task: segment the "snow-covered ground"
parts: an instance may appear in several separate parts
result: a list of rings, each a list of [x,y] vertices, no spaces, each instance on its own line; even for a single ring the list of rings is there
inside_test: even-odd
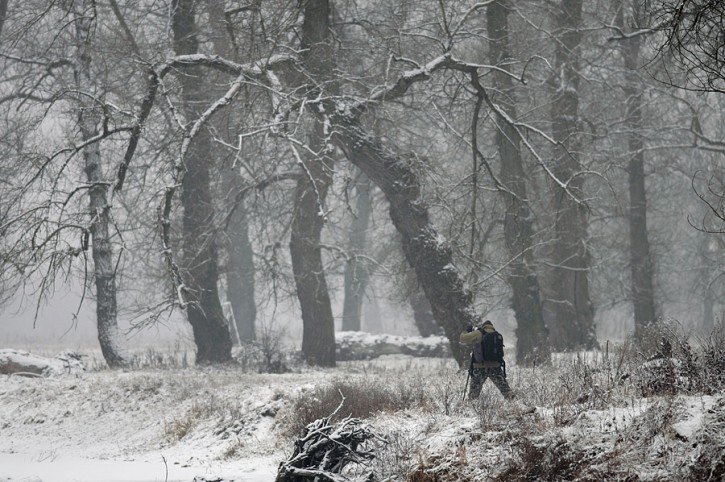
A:
[[[478,401],[461,400],[466,376],[451,360],[394,355],[371,361],[346,362],[333,369],[299,369],[296,373],[274,374],[246,373],[237,367],[148,368],[124,371],[95,370],[63,376],[41,377],[0,376],[0,481],[52,482],[69,481],[181,481],[204,480],[273,481],[279,464],[292,452],[293,441],[288,434],[298,398],[326,384],[353,383],[396,387],[410,393],[410,407],[377,411],[368,420],[372,429],[388,441],[379,451],[373,469],[388,480],[406,480],[402,474],[416,471],[438,476],[410,480],[598,480],[605,478],[627,480],[697,480],[709,463],[716,475],[725,463],[722,431],[725,427],[725,398],[721,392],[642,397],[634,376],[614,379],[610,364],[580,358],[545,369],[509,368],[509,380],[520,398],[507,404],[489,382]]]
[[[191,369],[182,370],[95,371],[73,376],[46,378],[3,377],[0,382],[0,479],[56,481],[190,481],[196,476],[218,476],[251,481],[273,480],[275,469],[280,457],[278,443],[273,432],[274,418],[263,413],[274,413],[274,392],[295,386],[297,375],[266,376],[245,374],[233,369]]]

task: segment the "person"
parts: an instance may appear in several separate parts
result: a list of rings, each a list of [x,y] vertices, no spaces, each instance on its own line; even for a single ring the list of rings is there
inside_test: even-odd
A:
[[[486,380],[490,378],[495,385],[506,399],[513,399],[513,393],[506,379],[505,364],[503,357],[503,338],[495,329],[491,321],[487,319],[481,327],[475,328],[470,324],[466,327],[466,331],[461,334],[459,340],[462,344],[473,346],[469,370],[470,384],[469,399],[477,399]],[[488,339],[485,337],[493,337]]]

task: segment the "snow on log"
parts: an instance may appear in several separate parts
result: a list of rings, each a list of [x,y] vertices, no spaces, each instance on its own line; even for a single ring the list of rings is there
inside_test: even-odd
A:
[[[373,359],[384,355],[401,354],[419,357],[451,357],[448,338],[441,336],[422,337],[418,336],[401,336],[385,334],[377,335],[363,332],[351,331],[336,332],[336,359],[340,361],[361,360]]]
[[[57,376],[85,371],[85,367],[79,354],[71,351],[65,351],[52,358],[39,356],[25,351],[21,351],[13,349],[0,349],[0,374],[4,374],[22,376],[40,376],[44,377]]]

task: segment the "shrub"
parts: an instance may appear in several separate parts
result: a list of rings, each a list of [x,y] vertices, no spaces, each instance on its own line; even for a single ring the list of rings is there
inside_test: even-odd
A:
[[[656,438],[667,432],[668,428],[677,420],[683,408],[682,400],[677,397],[663,397],[656,400],[648,406],[645,412],[634,420],[624,431],[623,437],[634,447],[643,447],[650,446]]]
[[[639,344],[640,354],[643,361],[634,375],[643,396],[662,395],[669,395],[683,392],[691,394],[700,393],[710,394],[722,388],[725,383],[725,329],[722,322],[718,324],[710,335],[695,344],[690,342],[690,337],[678,322],[655,322],[646,327],[645,334]]]
[[[400,481],[406,481],[408,476],[419,463],[419,455],[420,451],[419,442],[415,436],[398,427],[388,427],[382,435],[386,441],[384,449],[378,451],[377,457],[375,461],[376,471],[379,480]]]
[[[480,394],[478,399],[472,401],[474,409],[477,415],[482,431],[488,431],[501,430],[502,424],[506,422],[506,417],[502,416],[505,404],[510,403],[504,400],[497,390],[492,390],[488,387],[484,386]]]
[[[685,480],[692,481],[725,481],[725,410],[725,399],[721,394],[716,400],[714,406],[706,412],[701,431],[689,440],[693,448],[687,475]]]
[[[237,363],[239,363],[244,371],[255,371],[259,373],[285,373],[291,371],[290,366],[298,362],[293,355],[293,350],[283,343],[283,330],[278,328],[273,322],[269,324],[260,324],[258,332],[258,337],[256,341],[244,342],[235,356]]]
[[[713,440],[711,439],[706,441],[693,461],[690,467],[690,472],[687,480],[694,482],[711,481],[720,481],[725,480],[725,451],[722,447],[722,440]]]
[[[183,416],[165,422],[164,427],[164,433],[167,440],[171,442],[176,442],[184,438],[198,424],[200,420],[208,416],[214,409],[194,401],[188,411]]]
[[[367,376],[354,379],[335,379],[329,384],[317,386],[298,395],[293,401],[290,412],[285,418],[285,435],[297,435],[311,422],[329,416],[342,402],[342,406],[336,415],[337,419],[348,417],[365,419],[378,412],[386,412],[390,413],[400,410],[428,406],[433,402],[423,384],[403,383],[399,380],[387,383],[384,379]]]
[[[218,426],[214,434],[222,434],[230,423],[232,424],[242,418],[242,413],[239,405],[232,401],[220,399],[212,394],[210,395],[193,401],[189,407],[183,415],[164,422],[164,431],[165,439],[170,442],[178,442],[188,435],[196,427],[204,420],[216,419]]]
[[[508,459],[504,470],[493,480],[510,482],[515,481],[550,480],[563,480],[592,481],[603,480],[607,478],[595,466],[602,455],[593,448],[585,451],[576,449],[570,446],[568,442],[562,439],[555,439],[542,444],[537,444],[528,438],[524,437],[514,445],[514,455]]]
[[[456,447],[455,453],[436,455],[423,460],[422,458],[418,463],[407,475],[406,482],[466,482],[478,479],[465,474],[467,464],[466,447],[463,443]]]
[[[703,383],[707,389],[713,392],[720,390],[725,386],[725,322],[721,319],[709,335],[700,342],[702,350],[702,371]]]

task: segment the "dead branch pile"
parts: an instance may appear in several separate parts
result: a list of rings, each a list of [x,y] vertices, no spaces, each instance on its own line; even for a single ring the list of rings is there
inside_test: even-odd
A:
[[[329,423],[334,413],[328,417],[321,418],[307,425],[302,435],[295,443],[294,453],[289,460],[280,464],[275,482],[302,482],[306,481],[323,482],[372,482],[374,478],[372,471],[365,471],[363,466],[375,457],[372,451],[367,449],[367,442],[382,439],[371,431],[360,419],[348,417],[334,424]],[[342,471],[350,464],[356,464],[360,470],[351,470],[345,475]]]

